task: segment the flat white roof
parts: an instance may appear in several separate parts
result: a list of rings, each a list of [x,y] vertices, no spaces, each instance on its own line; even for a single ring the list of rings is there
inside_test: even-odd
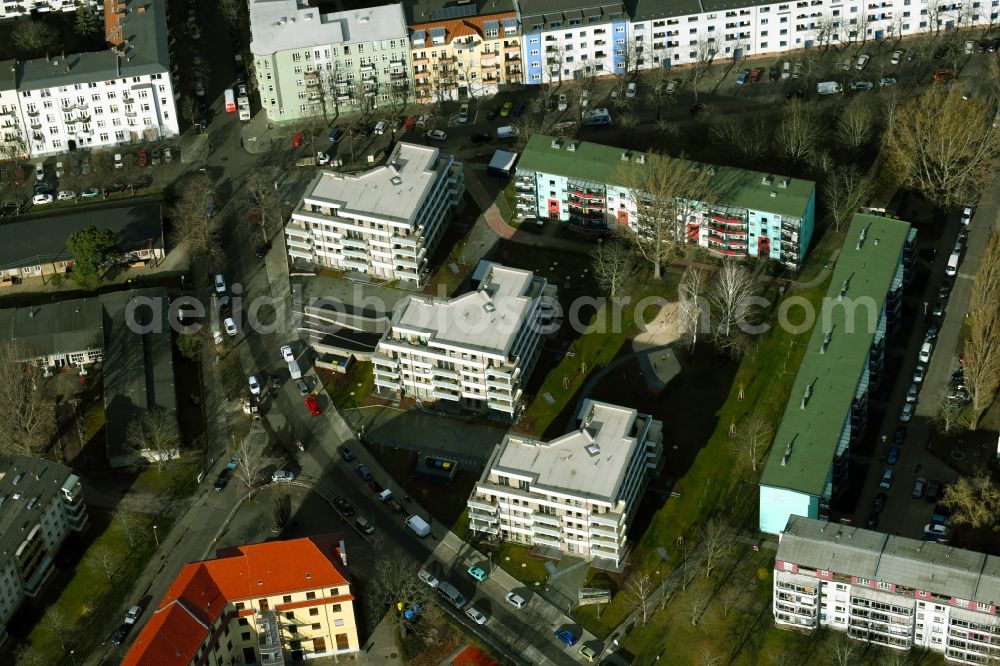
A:
[[[250,0],[251,50],[255,55],[267,56],[282,51],[338,44],[378,42],[395,39],[409,39],[401,4],[395,4],[324,14],[317,8],[293,0]]]
[[[564,494],[589,497],[615,503],[629,461],[636,447],[642,445],[630,433],[639,414],[633,409],[587,399],[584,403],[578,416],[583,418],[579,428],[549,442],[509,434],[503,440],[486,474],[492,471],[532,477],[531,488],[554,491]]]
[[[451,299],[438,299],[422,296],[411,296],[394,317],[392,326],[395,333],[410,333],[429,338],[437,343],[467,348],[472,348],[506,357],[517,333],[521,329],[533,298],[541,294],[540,289],[532,290],[535,280],[532,272],[503,266],[492,262],[483,262],[475,271],[481,275],[479,289]]]
[[[309,185],[303,198],[305,203],[338,209],[338,214],[347,217],[378,218],[413,224],[417,210],[429,192],[437,175],[437,167],[440,151],[436,148],[407,143],[399,143],[385,165],[357,174],[345,174],[328,170],[320,170]]]

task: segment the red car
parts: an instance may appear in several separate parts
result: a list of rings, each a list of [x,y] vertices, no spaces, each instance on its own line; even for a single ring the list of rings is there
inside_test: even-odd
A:
[[[758,82],[761,78],[763,70],[759,69],[753,69],[750,73],[750,83],[754,83]]]
[[[410,130],[415,126],[416,120],[415,116],[411,116],[406,119],[404,126],[404,130]]]
[[[149,160],[148,153],[144,150],[140,150],[138,153],[138,166],[143,168],[149,166]]]
[[[292,136],[291,144],[293,148],[298,148],[302,145],[304,138],[304,132],[299,132]]]
[[[305,404],[309,410],[312,416],[319,416],[322,412],[318,402],[315,396],[310,395],[304,399]]]

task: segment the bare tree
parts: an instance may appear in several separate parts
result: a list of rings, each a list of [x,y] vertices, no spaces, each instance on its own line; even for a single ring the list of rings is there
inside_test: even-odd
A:
[[[274,526],[279,532],[285,529],[291,518],[291,496],[286,492],[281,492],[273,499],[272,506],[272,517]]]
[[[978,201],[984,186],[992,172],[993,161],[1000,147],[1000,129],[992,125],[995,112],[980,96],[964,99],[961,87],[931,86],[920,96],[903,102],[892,130],[885,133],[884,138],[889,163],[907,185],[919,190],[932,204],[942,207]]]
[[[714,516],[705,523],[702,533],[701,547],[704,559],[705,577],[709,577],[721,560],[730,550],[734,536],[732,527],[727,520],[719,516]]]
[[[260,483],[262,479],[263,461],[263,457],[261,452],[252,446],[249,437],[243,439],[238,448],[237,453],[239,461],[236,471],[237,476],[246,488],[248,493],[248,500],[251,496],[253,491]]]
[[[689,609],[690,621],[692,626],[697,626],[704,614],[708,604],[708,598],[706,594],[697,591],[692,594],[691,603]]]
[[[938,429],[945,435],[949,434],[963,426],[961,405],[947,398],[947,391],[942,391],[938,397],[938,410],[934,417],[934,422]]]
[[[619,295],[626,287],[632,271],[633,257],[631,249],[624,239],[612,236],[603,242],[599,241],[597,247],[592,253],[592,270],[600,288],[609,296],[613,298]]]
[[[28,364],[29,353],[21,343],[12,341],[0,344],[0,451],[8,455],[33,455],[48,449],[56,430],[54,415],[54,402],[47,388],[40,368]]]
[[[137,516],[128,510],[121,504],[114,514],[115,519],[122,533],[125,537],[130,547],[134,547],[138,541],[140,536],[140,529]]]
[[[29,19],[17,21],[11,34],[10,39],[15,48],[21,56],[32,56],[41,55],[57,48],[59,37],[57,31],[46,23]]]
[[[626,584],[626,589],[632,598],[637,608],[641,614],[641,623],[643,627],[647,624],[649,612],[652,610],[651,597],[654,590],[654,584],[648,574],[642,574],[637,572],[630,578]]]
[[[204,172],[191,178],[185,185],[173,208],[172,217],[172,234],[175,243],[186,243],[190,254],[197,258],[211,254],[214,248],[210,233],[210,222],[214,213],[214,190],[210,177]],[[207,206],[211,199],[213,207]]]
[[[853,666],[859,661],[861,654],[861,647],[859,643],[849,637],[845,634],[838,634],[829,649],[829,658],[832,666]]]
[[[14,654],[14,658],[16,666],[49,666],[50,662],[49,657],[41,652],[40,649],[29,643],[22,643],[16,650]]]
[[[838,139],[844,146],[853,151],[859,150],[873,138],[873,120],[870,105],[865,103],[859,98],[855,98],[847,106],[837,120],[837,133]]]
[[[411,607],[417,605],[421,606],[421,625],[434,624],[433,622],[427,623],[428,618],[434,620],[438,605],[431,602],[430,588],[417,577],[418,567],[414,562],[400,558],[380,558],[375,560],[372,575],[366,589],[370,618],[375,624],[384,616],[387,611],[401,601]],[[392,613],[391,617],[405,626],[407,630],[414,631],[421,635],[424,643],[431,643],[434,637],[433,633],[421,631],[419,626],[408,618],[405,613]]]
[[[644,155],[642,163],[632,158],[620,170],[620,179],[636,209],[635,219],[625,229],[627,236],[638,251],[652,266],[654,279],[661,279],[661,264],[670,257],[684,241],[683,226],[696,201],[703,201],[709,198],[711,171],[681,158],[674,158],[662,153],[652,152]]]
[[[762,465],[767,452],[770,446],[774,430],[772,424],[765,418],[756,414],[752,414],[743,420],[737,430],[737,442],[739,449],[739,459],[755,474]]]
[[[65,652],[67,648],[67,642],[76,626],[72,619],[68,617],[66,613],[56,606],[52,606],[47,609],[42,620],[42,623],[56,639],[60,645],[60,649]]]
[[[745,591],[737,585],[730,584],[723,587],[719,594],[719,601],[722,611],[723,617],[728,617],[729,612],[735,608],[739,604],[742,599]]]
[[[778,126],[775,136],[776,145],[784,156],[797,161],[805,161],[817,148],[820,136],[824,127],[813,108],[800,100],[793,100],[786,106],[783,117]]]
[[[118,557],[114,551],[106,545],[99,544],[91,547],[88,551],[93,559],[91,560],[92,566],[101,571],[106,575],[108,581],[111,581],[119,564]]]
[[[180,100],[179,111],[182,118],[189,124],[193,126],[199,118],[199,112],[197,103],[193,97],[189,96],[185,96]]]
[[[733,261],[727,261],[715,274],[710,288],[709,297],[713,307],[713,314],[717,316],[714,331],[715,337],[724,344],[734,337],[733,327],[745,323],[751,315],[757,290],[752,274],[743,266]]]
[[[229,24],[231,30],[236,31],[240,28],[243,22],[245,5],[238,0],[218,0],[217,9],[222,18]]]
[[[685,272],[678,286],[678,303],[675,311],[679,327],[685,337],[690,338],[690,348],[694,350],[702,323],[703,315],[708,315],[708,308],[704,307],[705,275],[704,271],[699,268],[689,267]]]
[[[698,38],[696,52],[696,60],[693,72],[693,85],[695,102],[699,102],[699,86],[701,79],[708,71],[712,64],[717,51],[717,48],[713,37],[703,35]]]
[[[826,214],[836,231],[847,225],[868,196],[871,188],[871,181],[866,178],[862,171],[853,165],[839,166],[834,169],[827,179],[824,190]]]
[[[969,335],[964,347],[965,359],[964,375],[972,400],[969,428],[977,429],[980,417],[992,403],[1000,383],[1000,305],[1000,235],[993,233],[990,238],[981,256],[973,283],[968,315]]]
[[[147,411],[130,423],[126,431],[126,442],[128,446],[135,450],[155,464],[157,469],[161,471],[168,460],[175,458],[179,455],[179,433],[176,416],[158,407]]]
[[[946,485],[940,502],[952,510],[952,519],[955,524],[969,526],[973,528],[991,527],[997,524],[1000,514],[1000,488],[994,485],[988,472],[978,468],[971,477],[964,476]]]

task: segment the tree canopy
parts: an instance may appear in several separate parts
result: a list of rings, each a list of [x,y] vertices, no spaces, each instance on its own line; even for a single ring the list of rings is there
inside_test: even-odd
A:
[[[66,244],[73,257],[73,264],[72,277],[83,289],[94,290],[100,285],[104,271],[108,264],[122,253],[113,232],[107,229],[101,229],[91,225],[70,235]]]

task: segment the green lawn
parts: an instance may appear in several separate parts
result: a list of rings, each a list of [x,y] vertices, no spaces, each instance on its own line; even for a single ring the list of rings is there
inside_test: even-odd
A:
[[[590,320],[587,330],[570,346],[574,356],[565,355],[559,365],[548,374],[539,390],[523,413],[517,428],[530,432],[533,436],[541,437],[552,423],[572,402],[590,374],[606,365],[616,357],[623,344],[636,332],[635,315],[635,303],[647,297],[673,298],[676,291],[676,282],[667,282],[656,286],[646,286],[635,291],[630,302],[624,306],[622,316],[616,316],[611,305],[605,301]],[[646,308],[644,313],[645,321],[650,321],[655,315],[651,308]],[[552,399],[551,404],[545,397],[547,393]],[[667,280],[675,279],[668,275]]]
[[[544,584],[548,576],[548,572],[544,566],[544,560],[533,558],[529,556],[530,547],[509,543],[504,543],[499,552],[493,555],[493,563],[499,565],[516,578],[527,585],[538,583]]]
[[[181,457],[165,464],[162,470],[158,470],[155,465],[151,465],[143,470],[135,480],[130,490],[134,493],[155,497],[172,498],[186,497],[193,493],[197,486],[197,476],[200,470],[202,457],[201,452],[187,451],[182,451]]]
[[[729,397],[719,412],[717,428],[707,444],[700,452],[690,470],[678,483],[679,497],[672,497],[657,513],[633,552],[634,571],[651,573],[662,566],[655,548],[666,547],[672,564],[680,561],[681,555],[676,545],[679,536],[692,542],[704,517],[712,515],[728,493],[736,476],[735,451],[728,433],[731,422],[737,424],[749,414],[758,414],[777,424],[785,405],[809,336],[809,331],[796,335],[780,328],[771,328],[746,355],[737,374]],[[606,636],[624,619],[633,606],[625,593],[618,593],[598,619],[595,607],[581,607],[573,615],[596,635]],[[794,296],[806,298],[817,307],[825,291],[825,284],[809,290],[795,292]],[[743,506],[754,511],[756,506],[755,497],[743,500]],[[738,398],[742,389],[743,399]]]
[[[334,405],[346,409],[359,407],[371,393],[374,385],[373,364],[369,362],[355,362],[350,370],[343,375],[334,374],[326,389]]]
[[[104,427],[106,418],[103,403],[95,402],[87,411],[83,417],[83,443],[90,442],[93,437]]]

